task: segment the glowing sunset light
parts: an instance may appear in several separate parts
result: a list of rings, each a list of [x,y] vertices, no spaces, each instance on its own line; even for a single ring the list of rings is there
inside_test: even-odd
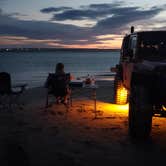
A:
[[[108,35],[104,35],[96,36],[97,39],[112,39],[110,38],[115,39],[122,39],[124,35],[120,35],[110,34],[106,34]]]
[[[27,40],[29,38],[22,36],[0,36],[0,40]]]
[[[96,23],[96,21],[88,20],[89,21],[85,20],[72,20],[72,25],[83,27],[88,27],[86,28],[90,27],[89,28],[94,26]],[[67,20],[65,21],[54,21],[52,22],[59,23],[69,25],[71,24],[71,20]]]
[[[43,40],[37,39],[31,39],[26,37],[18,36],[0,36],[0,45],[13,45],[18,46],[22,45],[23,46],[36,44],[40,44],[44,46],[44,45],[46,46],[50,44],[48,43],[53,43],[55,44],[61,40],[59,40],[53,39],[55,40],[47,39]]]
[[[81,48],[119,49],[124,35],[129,32],[129,28],[133,25],[136,27],[135,30],[162,30],[166,28],[165,15],[165,7],[166,3],[161,1],[153,1],[148,6],[145,2],[136,0],[124,1],[112,1],[104,0],[102,3],[97,0],[85,1],[81,0],[77,3],[65,0],[63,1],[47,1],[39,0],[40,3],[36,4],[31,0],[27,1],[24,0],[11,4],[10,1],[0,1],[0,48],[9,47],[17,47],[21,46],[30,47],[42,47]]]
[[[60,46],[64,48],[83,48],[87,49],[85,48],[89,49],[93,48],[91,49],[119,49],[119,43],[115,44],[117,43],[111,43],[111,45],[109,44],[101,44],[103,43],[99,44],[89,44],[85,45],[77,44],[73,45],[69,45],[54,43],[48,43],[49,46]]]
[[[120,40],[104,40],[100,41],[102,45],[103,44],[105,47],[109,48],[113,48],[117,49],[120,48],[122,42],[121,38]]]

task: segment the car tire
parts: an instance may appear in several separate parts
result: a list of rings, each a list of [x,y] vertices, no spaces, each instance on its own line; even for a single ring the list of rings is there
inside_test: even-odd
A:
[[[119,78],[121,77],[115,76],[114,85],[114,103],[120,105],[126,104],[128,102],[128,98],[127,89],[126,91],[126,95],[121,94],[125,91],[120,90],[123,88],[124,88],[122,82],[123,81]],[[121,97],[122,96],[124,97]]]
[[[128,117],[129,123],[129,132],[132,137],[139,138],[147,138],[150,136],[152,125],[152,112],[153,108],[151,103],[150,102],[149,96],[148,89],[142,85],[132,85],[129,99],[129,113]]]

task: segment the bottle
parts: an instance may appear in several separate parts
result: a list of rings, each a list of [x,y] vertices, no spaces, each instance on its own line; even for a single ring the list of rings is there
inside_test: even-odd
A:
[[[93,75],[91,78],[91,84],[94,85],[95,85],[95,79]]]

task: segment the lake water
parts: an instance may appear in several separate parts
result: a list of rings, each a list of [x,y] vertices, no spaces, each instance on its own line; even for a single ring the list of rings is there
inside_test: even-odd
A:
[[[5,71],[11,73],[12,82],[13,84],[18,83],[28,83],[29,87],[34,87],[43,86],[43,85],[49,72],[54,72],[55,70],[56,63],[60,62],[64,63],[66,72],[70,72],[74,77],[74,78],[87,76],[88,75],[95,75],[96,79],[111,79],[110,73],[110,67],[114,66],[119,62],[119,58],[120,54],[118,51],[57,51],[53,52],[10,52],[0,53],[0,72]],[[100,77],[96,75],[105,75]]]

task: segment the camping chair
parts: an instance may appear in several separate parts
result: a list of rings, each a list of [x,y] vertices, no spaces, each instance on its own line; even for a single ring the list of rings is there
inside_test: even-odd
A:
[[[25,90],[26,84],[14,85],[16,86],[12,87],[11,82],[11,78],[9,73],[5,72],[0,72],[0,108],[4,109],[7,108],[8,110],[12,110],[12,105],[15,104],[19,106],[20,106],[20,103],[17,103],[18,97],[20,97],[20,96],[23,92]],[[15,91],[13,90],[14,88],[15,90]]]
[[[56,102],[56,103],[60,104],[59,103],[65,104],[65,107],[66,105],[68,109],[70,105],[71,107],[72,105],[71,89],[70,86],[70,73],[64,74],[60,74],[56,75],[58,74],[49,73],[48,77],[47,78],[45,86],[47,89],[46,99],[46,103],[45,108],[47,109],[49,105],[49,96],[55,96]],[[67,96],[67,103],[63,103],[63,99],[66,94]],[[60,102],[58,101],[61,100]]]

